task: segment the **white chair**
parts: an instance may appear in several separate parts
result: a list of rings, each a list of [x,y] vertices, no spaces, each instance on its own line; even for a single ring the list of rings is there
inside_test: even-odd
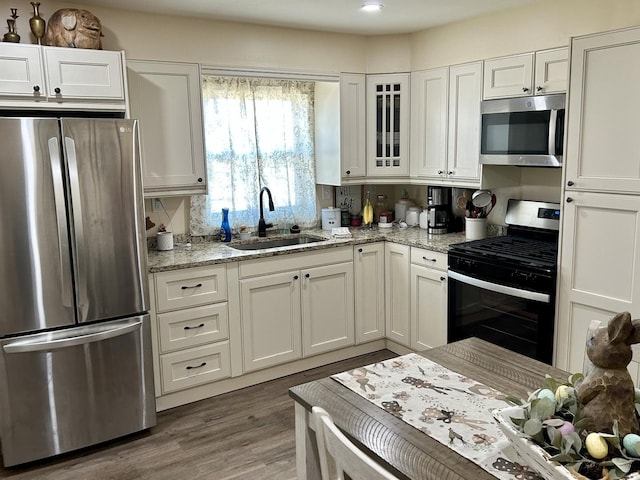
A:
[[[321,471],[321,480],[344,480],[345,473],[353,480],[397,480],[397,477],[391,474],[353,444],[335,425],[330,415],[320,407],[312,407],[312,414],[316,435]]]

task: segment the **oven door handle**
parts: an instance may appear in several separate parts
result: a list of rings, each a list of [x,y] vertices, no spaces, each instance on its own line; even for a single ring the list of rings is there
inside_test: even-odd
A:
[[[541,302],[547,304],[551,302],[551,295],[516,288],[493,283],[464,275],[448,269],[448,278],[452,279],[487,290],[529,300]]]

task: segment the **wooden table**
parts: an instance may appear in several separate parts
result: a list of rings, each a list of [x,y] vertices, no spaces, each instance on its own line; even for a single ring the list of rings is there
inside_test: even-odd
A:
[[[329,377],[291,388],[289,394],[295,400],[297,480],[314,480],[320,478],[315,441],[310,416],[311,407],[315,405],[325,408],[332,416],[336,424],[356,443],[380,463],[401,478],[415,480],[495,480],[494,476],[446,446],[353,392]],[[562,379],[569,377],[566,372],[476,338],[471,338],[421,352],[423,356],[441,365],[504,393],[526,398],[529,392],[541,387],[545,374]]]

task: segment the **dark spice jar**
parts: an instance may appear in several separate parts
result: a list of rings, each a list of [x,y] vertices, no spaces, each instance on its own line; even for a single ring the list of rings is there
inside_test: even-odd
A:
[[[348,209],[346,208],[342,208],[341,211],[341,226],[344,227],[348,227],[350,224],[351,216]]]

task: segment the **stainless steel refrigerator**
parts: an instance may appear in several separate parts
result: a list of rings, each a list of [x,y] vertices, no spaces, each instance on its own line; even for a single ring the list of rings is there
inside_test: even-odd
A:
[[[0,440],[5,467],[59,454],[153,427],[156,421],[149,325],[143,200],[140,171],[137,124],[135,120],[95,118],[1,118],[0,125]]]

